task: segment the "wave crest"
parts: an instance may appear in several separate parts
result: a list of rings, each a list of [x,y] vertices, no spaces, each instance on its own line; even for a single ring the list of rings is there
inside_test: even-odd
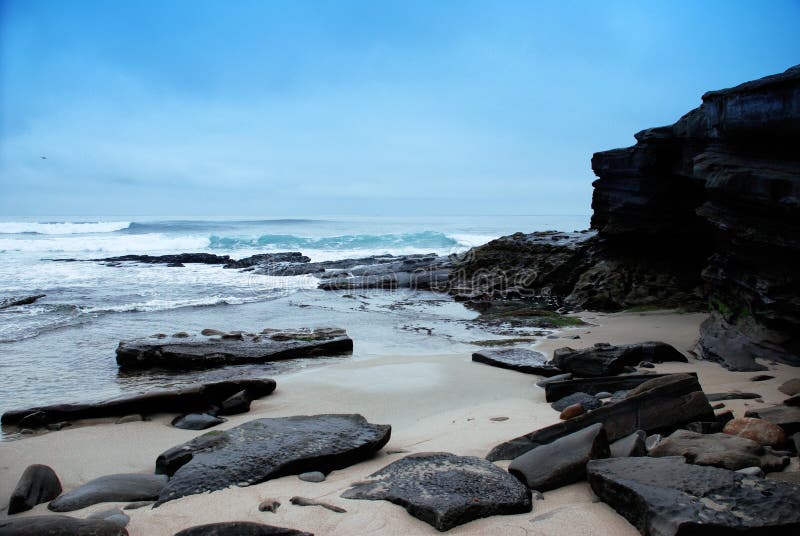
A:
[[[96,222],[0,222],[0,234],[33,234],[56,235],[82,234],[93,233],[107,233],[127,229],[131,224],[131,222],[123,221],[100,221]]]
[[[413,247],[418,248],[446,248],[459,245],[459,241],[442,233],[430,231],[413,233],[372,235],[368,234],[345,235],[328,237],[305,237],[290,235],[267,234],[256,237],[230,237],[210,236],[209,241],[209,248],[216,249],[268,248],[294,250],[314,249],[329,250],[348,250]]]

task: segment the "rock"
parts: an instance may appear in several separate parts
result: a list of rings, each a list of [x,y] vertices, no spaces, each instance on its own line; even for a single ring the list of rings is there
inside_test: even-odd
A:
[[[111,522],[100,520],[83,520],[63,515],[39,515],[8,519],[0,519],[0,534],[6,536],[128,536],[127,530]]]
[[[391,463],[372,475],[366,480],[355,484],[341,496],[350,499],[385,500],[405,507],[409,514],[431,525],[438,530],[444,531],[476,519],[497,515],[509,515],[531,512],[532,506],[530,490],[507,472],[487,461],[476,457],[463,457],[448,453],[422,453],[411,455]]]
[[[575,404],[581,404],[586,411],[590,411],[602,406],[602,402],[594,396],[582,392],[578,392],[566,396],[551,404],[552,408],[557,411],[561,411]]]
[[[100,477],[67,492],[52,501],[48,506],[51,511],[60,512],[67,512],[81,509],[94,504],[106,502],[121,502],[151,500],[156,499],[167,482],[167,477],[162,475],[136,474],[115,474]]]
[[[746,417],[756,417],[768,421],[781,427],[787,435],[791,435],[800,431],[800,407],[794,406],[780,405],[749,410],[745,414]]]
[[[683,426],[683,429],[702,434],[711,434],[724,432],[723,431],[725,424],[715,421],[708,421],[704,422],[695,422],[689,423]]]
[[[53,431],[59,431],[66,427],[72,426],[72,422],[62,421],[62,422],[52,423],[46,425],[46,429]]]
[[[735,472],[745,475],[757,477],[762,478],[764,477],[764,471],[760,467],[754,466],[740,469]]]
[[[663,438],[661,434],[654,434],[647,437],[645,441],[645,447],[648,453],[654,448],[661,442]]]
[[[643,361],[638,364],[639,369],[640,368],[646,368],[650,369],[655,368],[655,365],[652,363],[648,361]]]
[[[124,510],[130,510],[142,508],[154,504],[154,501],[136,501],[128,504],[123,507]]]
[[[654,458],[639,457],[635,458],[615,458],[590,461],[587,466],[587,476],[593,492],[637,528],[645,536],[676,536],[680,534],[791,534],[800,524],[800,495],[796,486],[740,474],[730,470],[686,464],[681,457]]]
[[[596,423],[603,423],[609,441],[613,442],[641,429],[648,433],[655,433],[671,431],[688,422],[700,420],[712,420],[714,416],[695,376],[683,374],[674,374],[667,377],[660,377],[640,385],[638,393],[630,392],[628,398],[611,404],[607,404],[589,413],[543,428],[494,447],[486,458],[492,461],[516,458],[534,447],[548,443]]]
[[[156,505],[184,496],[221,489],[242,483],[255,484],[274,478],[314,470],[326,472],[346,467],[370,457],[387,443],[390,437],[391,426],[370,424],[361,415],[315,415],[253,420],[225,431],[212,431],[162,453],[156,461],[156,473],[171,475],[170,481],[160,494]]]
[[[174,536],[313,536],[313,534],[292,529],[245,521],[235,521],[231,522],[225,522],[202,525],[189,528],[177,532]]]
[[[761,395],[754,393],[730,392],[732,393],[714,393],[706,395],[709,401],[713,402],[717,401],[728,400],[742,400],[757,399],[761,397]]]
[[[203,430],[217,425],[226,422],[226,419],[205,413],[192,413],[179,416],[172,420],[171,425],[177,428],[189,430]]]
[[[116,424],[122,424],[134,422],[140,422],[145,419],[139,414],[132,414],[123,416],[116,420]]]
[[[601,391],[594,396],[599,400],[603,400],[611,398],[613,396],[611,392],[605,391]]]
[[[572,373],[566,373],[564,374],[560,374],[539,380],[536,383],[537,386],[544,388],[551,383],[563,381],[568,380],[572,378]]]
[[[553,359],[553,363],[562,370],[572,372],[575,376],[592,377],[615,375],[623,371],[624,367],[636,365],[642,361],[659,362],[670,361],[687,362],[686,357],[673,347],[665,343],[659,342],[646,342],[637,344],[615,346],[605,343],[598,343],[591,347],[580,350],[576,350],[566,347],[555,350]]]
[[[201,331],[201,335],[210,337],[213,336],[220,336],[225,334],[225,332],[211,328],[206,328]],[[189,336],[188,332],[186,336]],[[181,337],[184,338],[188,338],[186,337]]]
[[[632,374],[617,376],[569,379],[550,382],[544,386],[547,402],[553,402],[575,392],[581,392],[596,396],[600,393],[614,393],[620,391],[627,391],[634,388],[643,383],[659,377],[670,376],[667,374]],[[690,373],[695,376],[695,373]]]
[[[800,406],[800,393],[799,395],[795,395],[783,401],[783,405],[788,406],[793,406],[795,407]]]
[[[573,418],[583,414],[587,411],[582,404],[579,402],[566,407],[560,414],[560,419],[565,420]]]
[[[29,510],[38,504],[50,501],[58,496],[62,491],[61,483],[53,469],[46,465],[35,464],[27,467],[20,478],[10,497],[7,514],[11,515]]]
[[[297,496],[295,496],[290,499],[291,504],[301,506],[320,506],[334,512],[339,513],[345,513],[348,511],[346,509],[324,502]]]
[[[316,483],[325,481],[326,475],[319,471],[313,471],[309,472],[298,474],[298,479],[308,482],[312,482]]]
[[[630,457],[647,456],[646,442],[647,436],[643,430],[637,430],[637,431],[614,442],[609,445],[610,457],[616,458],[623,457]]]
[[[649,456],[656,457],[682,456],[691,464],[721,467],[732,470],[755,466],[759,467],[766,471],[783,469],[788,462],[788,458],[782,458],[769,453],[760,445],[754,441],[745,438],[722,433],[712,434],[701,434],[685,430],[678,430],[668,437],[663,439],[653,448],[648,452]]]
[[[534,374],[549,377],[555,376],[561,374],[560,370],[547,360],[543,353],[522,348],[505,348],[503,349],[486,349],[472,354],[473,361],[530,374]]]
[[[124,369],[162,368],[187,369],[209,368],[248,363],[262,363],[304,357],[347,354],[352,352],[353,342],[343,330],[324,329],[271,332],[255,335],[238,334],[234,337],[207,337],[202,335],[179,339],[143,338],[120,342],[116,350],[117,364]]]
[[[87,516],[87,519],[96,520],[101,520],[112,523],[117,526],[122,528],[126,527],[130,520],[130,517],[118,508],[113,508],[111,509],[93,513]]]
[[[721,409],[725,407],[725,404],[721,402],[712,405],[712,409],[716,410]]]
[[[493,417],[489,419],[490,421],[495,422],[501,422],[509,420],[509,417],[501,416],[497,416],[499,417]]]
[[[769,380],[775,378],[775,376],[763,374],[759,375],[757,375],[750,378],[750,381],[757,382]]]
[[[722,431],[727,434],[743,437],[755,441],[761,445],[780,446],[784,444],[786,440],[786,435],[781,427],[777,425],[761,419],[749,417],[743,417],[731,420],[726,423]]]
[[[544,445],[536,447],[511,462],[507,470],[532,490],[547,491],[585,479],[585,464],[592,459],[609,457],[609,447],[605,431],[602,424],[598,423]]]
[[[264,499],[259,505],[258,509],[262,512],[268,512],[275,513],[281,504],[278,500],[274,499]]]
[[[160,413],[190,413],[198,411],[202,412],[219,405],[223,400],[244,389],[254,400],[268,395],[274,391],[276,384],[273,379],[240,379],[206,383],[183,388],[150,391],[144,394],[120,397],[94,403],[76,404],[61,404],[6,412],[2,416],[2,424],[7,425],[42,427],[50,423],[86,419],[116,417],[133,414],[146,415]]]
[[[781,384],[778,388],[779,391],[787,395],[792,396],[800,393],[800,378],[793,378]]]
[[[46,296],[45,294],[36,294],[38,295],[33,295],[14,298],[15,297],[5,298],[0,298],[0,310],[12,307],[27,305],[31,304],[40,299]]]
[[[800,471],[783,471],[781,472],[773,472],[766,475],[767,479],[784,482],[795,485],[796,487],[800,487]]]
[[[246,390],[242,390],[223,401],[218,412],[219,415],[234,415],[248,412],[250,409],[251,399]]]

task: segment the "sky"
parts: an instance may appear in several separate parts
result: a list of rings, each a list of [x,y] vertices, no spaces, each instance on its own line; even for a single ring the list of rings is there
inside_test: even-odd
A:
[[[329,0],[127,0],[0,0],[0,219],[109,216],[237,218],[348,215],[590,214],[593,152],[634,144],[635,131],[671,123],[700,103],[701,94],[788,69],[800,61],[800,0],[611,1]]]

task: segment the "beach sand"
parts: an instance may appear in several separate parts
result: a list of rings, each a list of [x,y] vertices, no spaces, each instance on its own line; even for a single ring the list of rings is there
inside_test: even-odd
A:
[[[392,440],[376,458],[330,474],[324,483],[306,483],[294,475],[243,488],[233,488],[174,500],[154,509],[130,510],[129,533],[150,536],[170,535],[188,526],[221,521],[246,520],[299,529],[322,535],[416,535],[439,534],[434,528],[410,516],[403,508],[384,501],[345,500],[339,496],[350,485],[411,452],[446,451],[462,455],[483,456],[496,444],[558,421],[558,414],[545,402],[543,390],[534,384],[540,378],[472,362],[468,353],[446,355],[374,357],[340,362],[278,377],[278,389],[272,395],[254,402],[250,413],[230,418],[220,429],[231,427],[255,418],[324,413],[360,413],[373,423],[392,424]],[[171,428],[171,414],[145,422],[84,424],[56,432],[0,443],[0,507],[5,508],[10,494],[26,465],[42,462],[53,467],[67,490],[101,475],[126,472],[152,472],[157,454],[202,433]],[[589,325],[561,331],[559,339],[545,339],[533,347],[548,354],[563,345],[581,348],[598,342],[629,343],[656,340],[668,342],[691,357],[689,362],[657,365],[656,372],[696,371],[707,394],[737,390],[762,394],[763,403],[752,400],[723,402],[740,417],[746,409],[778,403],[786,397],[776,390],[785,379],[798,376],[797,368],[767,364],[775,379],[759,382],[749,381],[757,372],[730,372],[715,363],[699,361],[689,355],[705,315],[667,312],[605,314],[583,313]],[[544,500],[535,500],[532,513],[484,518],[449,530],[452,535],[504,534],[509,535],[636,535],[639,531],[594,496],[586,482],[544,493]],[[289,504],[289,498],[296,495],[319,499],[348,509],[343,515],[318,507],[302,507]],[[272,497],[283,503],[276,513],[258,512],[259,502]],[[108,502],[68,514],[80,518],[116,505]],[[45,503],[19,516],[48,513]],[[504,422],[491,421],[491,417],[509,417]]]

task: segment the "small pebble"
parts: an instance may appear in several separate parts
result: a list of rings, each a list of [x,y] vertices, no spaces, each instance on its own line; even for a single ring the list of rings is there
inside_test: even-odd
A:
[[[748,467],[735,471],[738,473],[747,475],[752,476],[763,477],[764,473],[760,467],[754,466],[752,467]]]
[[[494,417],[490,418],[490,421],[499,422],[509,420],[509,418],[504,416],[499,416],[501,417]]]
[[[770,379],[774,379],[776,377],[769,375],[757,375],[750,378],[750,381],[756,382],[770,380]]]
[[[264,512],[270,512],[275,513],[281,504],[278,500],[270,498],[264,500],[260,503],[258,507],[259,511]]]
[[[317,471],[307,472],[299,474],[298,477],[301,480],[308,482],[312,482],[316,483],[325,481],[326,477],[324,473]]]
[[[142,416],[138,414],[133,414],[131,415],[127,415],[119,418],[116,422],[116,424],[122,424],[126,423],[143,421],[144,420]]]

